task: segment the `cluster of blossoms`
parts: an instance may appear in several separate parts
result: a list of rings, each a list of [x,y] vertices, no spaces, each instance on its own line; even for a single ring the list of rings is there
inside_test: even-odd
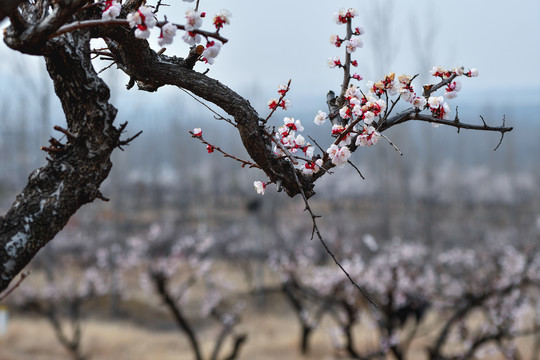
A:
[[[170,22],[158,23],[151,9],[145,6],[141,6],[138,10],[132,13],[128,14],[126,18],[131,28],[135,28],[135,37],[143,39],[148,39],[150,35],[150,29],[156,26],[160,27],[160,34],[158,38],[158,45],[163,46],[172,43],[177,31],[178,27]],[[184,27],[185,32],[181,38],[189,45],[193,46],[201,42],[202,38],[198,31],[202,24],[207,13],[188,8],[186,12],[186,23]],[[120,14],[122,6],[117,0],[106,0],[104,3],[105,7],[102,14],[102,19],[109,20],[117,18]],[[222,44],[214,41],[207,41],[206,48],[202,55],[202,59],[208,63],[213,65],[215,57],[219,54]],[[213,24],[218,32],[226,24],[230,24],[231,13],[223,8],[213,17]]]
[[[145,6],[141,6],[136,12],[131,13],[127,15],[127,20],[131,28],[136,27],[135,31],[135,35],[137,38],[148,39],[150,35],[150,29],[156,25],[156,20],[153,13],[149,8]]]
[[[213,19],[213,23],[216,28],[217,32],[218,31],[226,24],[230,24],[230,17],[232,16],[230,12],[229,11],[225,9],[221,9],[214,17]]]
[[[397,94],[397,90],[395,82],[395,73],[391,73],[386,75],[384,79],[374,83],[371,81],[367,81],[367,86],[370,92],[371,93],[379,97],[386,93],[389,95],[393,96]]]
[[[305,138],[301,135],[296,135],[296,131],[300,132],[304,130],[300,120],[295,120],[294,118],[284,117],[284,125],[281,125],[275,135],[281,144],[292,154],[296,154],[300,150],[305,157],[312,158],[314,149],[309,143],[306,143]],[[274,148],[274,153],[279,156],[284,156],[285,154],[277,144]]]
[[[422,96],[417,96],[412,85],[413,78],[411,76],[403,74],[403,75],[398,76],[398,82],[399,82],[397,90],[399,94],[401,99],[409,103],[415,108],[419,110],[423,110],[427,103],[427,100]]]
[[[439,77],[444,80],[449,78],[452,76],[456,76],[477,77],[478,73],[477,69],[471,69],[466,72],[463,67],[455,68],[451,70],[447,70],[440,66],[434,66],[430,72],[432,76]],[[452,99],[457,97],[457,93],[461,88],[461,82],[458,80],[454,80],[447,85],[444,96],[448,99]]]
[[[360,36],[365,33],[364,29],[357,26],[349,37],[345,38],[341,38],[335,34],[331,35],[329,40],[332,45],[339,47],[344,46],[348,54],[352,54],[358,48],[363,47],[363,42]],[[345,24],[351,19],[358,15],[357,11],[353,9],[343,10],[343,9],[334,14],[335,21],[339,24]],[[343,64],[338,56],[328,59],[328,66],[331,68],[344,68]],[[354,67],[358,67],[358,63],[355,59],[349,63]],[[357,80],[362,80],[361,76],[357,74],[350,76]]]
[[[345,24],[356,16],[358,16],[358,11],[352,8],[350,8],[346,10],[341,8],[338,12],[334,13],[334,21],[338,24]]]
[[[276,140],[283,146],[281,147],[276,145],[274,148],[274,153],[278,156],[286,156],[282,148],[286,149],[290,154],[297,156],[299,155],[303,161],[298,163],[297,168],[301,170],[305,175],[310,175],[319,171],[320,166],[322,166],[322,159],[317,159],[316,161],[312,161],[314,153],[314,147],[300,134],[297,135],[296,132],[300,132],[304,130],[300,120],[295,120],[294,118],[284,117],[284,125],[280,126],[275,134]]]
[[[437,118],[444,119],[449,119],[449,114],[451,111],[449,105],[445,102],[443,97],[441,96],[431,96],[427,101],[428,104],[433,116]]]
[[[344,119],[360,119],[367,125],[371,124],[376,116],[378,116],[386,110],[386,102],[382,99],[378,99],[372,96],[366,96],[354,85],[348,88],[345,94],[346,103],[339,111],[340,116]]]
[[[449,70],[445,69],[441,66],[433,66],[433,67],[430,72],[432,76],[439,77],[443,78],[441,79],[446,79],[452,76],[452,75],[461,76],[463,75],[469,77],[477,77],[478,75],[478,70],[473,68],[465,72],[463,67],[453,68],[455,69]]]
[[[269,100],[267,104],[270,110],[276,110],[280,106],[283,110],[287,110],[291,105],[291,104],[290,100],[284,98],[289,89],[288,85],[283,84],[278,86],[278,93],[280,94],[280,98],[279,99],[273,98]]]
[[[377,143],[381,135],[373,126],[369,126],[373,121],[374,117],[379,115],[386,107],[384,100],[371,97],[367,98],[361,94],[357,87],[351,86],[346,93],[347,104],[340,111],[340,116],[345,119],[349,119],[353,118],[357,122],[362,120],[364,123],[362,127],[355,125],[352,130],[343,135],[347,128],[338,124],[332,125],[332,135],[336,137],[341,137],[339,144],[332,144],[326,151],[332,163],[337,166],[341,166],[345,164],[351,155],[349,147],[352,141],[352,134],[356,134],[356,139],[355,144],[358,146],[370,146]],[[329,116],[324,112],[320,110],[313,121],[318,125],[323,124]]]
[[[117,18],[120,14],[121,8],[121,4],[118,2],[114,0],[106,0],[105,3],[105,8],[103,11],[102,15],[102,19],[104,19],[108,20]]]
[[[332,144],[326,151],[329,157],[334,165],[342,167],[348,160],[351,155],[351,153],[347,145],[346,145],[339,147],[338,145]]]
[[[277,107],[281,107],[283,110],[287,110],[290,106],[291,104],[290,100],[286,99],[282,99],[280,102],[278,99],[273,98],[269,100],[267,104],[269,108],[273,110],[279,108]]]

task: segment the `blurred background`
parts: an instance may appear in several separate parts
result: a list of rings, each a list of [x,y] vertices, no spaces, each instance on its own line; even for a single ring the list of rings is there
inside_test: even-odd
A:
[[[364,47],[354,53],[363,82],[380,80],[388,73],[416,75],[415,87],[438,81],[428,73],[432,66],[478,68],[479,78],[464,78],[458,98],[448,101],[463,122],[481,124],[480,114],[492,126],[514,126],[497,150],[500,134],[431,126],[425,123],[405,123],[384,134],[404,153],[402,157],[385,140],[370,148],[361,148],[350,158],[365,177],[364,181],[351,166],[340,169],[316,183],[316,196],[310,200],[324,238],[341,258],[358,271],[358,283],[366,287],[383,308],[402,309],[389,300],[397,295],[386,289],[370,288],[370,277],[391,287],[396,278],[381,275],[393,266],[383,267],[378,275],[366,273],[377,257],[389,265],[395,257],[407,259],[402,271],[442,274],[441,256],[457,249],[473,252],[470,270],[480,276],[470,282],[501,289],[500,281],[509,271],[487,271],[483,266],[505,256],[535,257],[540,227],[540,141],[540,46],[540,3],[534,0],[516,2],[466,1],[447,3],[419,0],[403,2],[398,0],[337,2],[275,1],[255,4],[245,1],[201,0],[200,9],[210,14],[204,27],[209,29],[211,16],[222,7],[232,12],[231,24],[221,31],[228,40],[212,67],[201,63],[196,66],[247,98],[263,117],[268,113],[266,102],[277,95],[277,87],[291,79],[290,110],[276,112],[270,124],[280,126],[283,115],[301,119],[307,133],[324,148],[331,143],[329,125],[317,126],[312,121],[318,110],[326,111],[326,92],[340,90],[341,70],[327,68],[327,58],[344,54],[329,43],[330,34],[344,35],[345,28],[332,21],[335,10],[354,6],[360,14],[353,24],[365,28]],[[337,269],[318,241],[311,241],[311,220],[300,198],[292,199],[270,187],[262,198],[253,188],[253,180],[266,181],[264,174],[212,153],[187,132],[200,126],[206,140],[232,154],[247,158],[236,131],[183,91],[164,87],[154,94],[125,89],[129,79],[113,66],[101,74],[113,92],[111,101],[118,109],[117,124],[128,121],[128,136],[142,130],[144,134],[113,156],[113,169],[102,189],[111,202],[96,202],[81,209],[51,244],[34,260],[32,274],[9,299],[11,322],[0,338],[0,359],[39,359],[76,358],[80,352],[93,358],[193,358],[194,344],[178,333],[163,292],[157,291],[160,277],[170,280],[169,287],[179,300],[198,337],[205,359],[222,333],[208,321],[213,313],[222,328],[244,326],[240,333],[228,332],[236,345],[237,334],[248,334],[240,359],[299,358],[300,329],[306,322],[315,332],[311,359],[372,358],[347,350],[333,330],[340,327],[324,317],[312,322],[306,321],[308,309],[320,307],[323,314],[345,311],[336,306],[320,306],[337,287],[351,288],[338,270],[331,280],[320,273]],[[0,57],[0,209],[8,210],[32,170],[45,164],[46,154],[39,150],[53,135],[53,125],[64,125],[62,110],[41,58],[17,54],[1,44]],[[78,349],[50,341],[26,343],[24,333],[59,334],[52,314],[62,321],[86,322]],[[358,349],[374,349],[389,354],[404,341],[386,327],[367,341],[357,315]],[[435,289],[440,279],[417,283],[412,274],[402,294],[424,294],[431,304],[451,299]],[[162,11],[171,21],[182,23],[188,3],[173,0]],[[484,358],[511,358],[507,342],[488,353],[484,342],[474,349],[485,351]],[[427,344],[414,338],[412,358],[428,358]],[[307,301],[299,313],[286,289],[295,278],[297,298]],[[185,57],[189,48],[179,38],[165,53]],[[436,315],[448,320],[462,297],[456,296],[453,306],[438,306]],[[537,354],[530,339],[516,347],[532,359]],[[347,289],[345,300],[356,304],[362,296]],[[109,345],[100,334],[125,333]],[[452,341],[474,343],[473,331]],[[74,320],[71,303],[74,294],[81,308]],[[207,313],[200,313],[197,304],[210,300]],[[215,293],[226,281],[213,278],[219,273],[232,284]],[[227,312],[213,312],[220,303],[229,306]],[[358,314],[372,310],[365,304],[356,307]],[[106,68],[108,62],[95,60],[96,69]],[[484,319],[471,325],[475,329],[490,322]],[[336,286],[327,290],[313,279]],[[402,335],[405,328],[397,322],[394,329]],[[457,285],[465,283],[463,274],[455,277]],[[156,32],[149,41],[157,51]],[[515,287],[532,295],[520,281]],[[191,297],[182,295],[187,288],[193,289]],[[407,251],[422,255],[411,260]],[[84,278],[91,284],[79,289]],[[265,324],[262,332],[252,323]],[[134,330],[128,338],[126,323]],[[460,259],[472,253],[455,253]],[[243,311],[243,322],[234,318]],[[497,280],[484,281],[497,273]]]

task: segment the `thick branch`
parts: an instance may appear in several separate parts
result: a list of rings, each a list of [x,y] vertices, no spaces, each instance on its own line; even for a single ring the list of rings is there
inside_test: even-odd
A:
[[[271,137],[266,133],[266,129],[260,125],[261,119],[256,111],[247,100],[220,82],[200,73],[190,69],[180,60],[163,55],[158,55],[150,49],[147,42],[134,38],[133,32],[120,28],[104,28],[102,35],[106,38],[109,47],[121,69],[127,73],[132,79],[145,84],[149,89],[155,89],[168,84],[187,90],[200,97],[220,107],[235,119],[240,136],[244,146],[253,160],[266,174],[272,182],[280,183],[290,197],[299,194],[300,190],[293,174],[294,170],[286,159],[276,157],[273,153]],[[314,194],[312,182],[299,172],[298,176],[307,196],[310,197]]]
[[[0,21],[1,21],[15,11],[19,4],[20,4],[26,1],[24,0],[4,0],[0,2]]]
[[[54,237],[64,226],[72,215],[84,204],[88,203],[101,196],[99,187],[108,174],[112,165],[110,161],[111,153],[118,143],[120,132],[112,126],[117,110],[109,104],[109,90],[93,69],[90,58],[90,35],[75,33],[59,39],[49,45],[56,50],[46,57],[47,69],[54,82],[56,93],[61,101],[68,125],[67,132],[78,135],[72,138],[68,138],[68,142],[60,152],[50,153],[50,160],[47,165],[34,171],[29,177],[28,183],[5,216],[0,221],[0,291],[4,290],[16,274],[20,272],[38,251]]]

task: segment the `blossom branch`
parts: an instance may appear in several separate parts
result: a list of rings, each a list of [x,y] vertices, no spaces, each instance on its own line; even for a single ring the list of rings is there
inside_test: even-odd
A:
[[[451,83],[458,75],[455,73],[443,80],[437,84],[424,85],[423,90],[423,95],[427,100],[432,93],[445,86]]]
[[[281,93],[281,95],[276,104],[277,105],[273,107],[272,106],[271,111],[267,117],[262,121],[265,125],[267,122],[275,112],[279,106],[279,104],[281,104],[286,94],[289,90],[290,88],[291,80],[290,78],[285,88]]]
[[[188,132],[190,133],[193,138],[196,138],[200,140],[203,144],[207,145],[207,148],[209,153],[215,151],[213,150],[220,152],[224,157],[233,159],[241,163],[241,167],[243,167],[247,166],[250,168],[261,168],[256,164],[254,163],[249,161],[243,160],[233,155],[228,154],[219,147],[213,145],[202,138],[202,135],[198,135],[193,132],[194,131],[189,130]]]
[[[344,99],[343,98],[348,87],[351,79],[350,73],[351,59],[351,54],[347,51],[345,51],[345,63],[343,64],[343,68],[344,74],[341,89],[340,99]],[[352,36],[352,19],[348,17],[346,25],[346,40],[350,40]]]
[[[96,27],[101,26],[129,26],[129,22],[125,19],[95,19],[91,20],[86,20],[78,21],[68,24],[61,26],[57,31],[50,35],[49,35],[48,39],[54,38],[66,33],[74,31],[79,29]],[[217,31],[213,32],[198,29],[189,30],[190,32],[202,35],[206,38],[213,38],[220,41],[224,44],[228,42],[228,39],[220,35]],[[156,23],[156,27],[161,27],[168,23],[165,21],[160,21]],[[173,24],[176,28],[181,30],[185,30],[185,25],[177,24]]]

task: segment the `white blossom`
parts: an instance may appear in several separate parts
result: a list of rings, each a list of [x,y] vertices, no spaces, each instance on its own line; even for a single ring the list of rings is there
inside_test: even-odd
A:
[[[314,120],[315,124],[319,125],[323,124],[328,117],[327,113],[323,112],[324,111],[319,110]]]
[[[182,39],[189,45],[192,46],[197,44],[201,42],[201,36],[198,34],[193,33],[191,32],[187,32],[187,31],[182,35]]]
[[[266,186],[266,184],[260,181],[255,181],[254,184],[254,186],[258,194],[263,195],[264,195]]]
[[[121,5],[118,1],[114,1],[103,11],[102,15],[102,19],[108,20],[117,18],[120,14],[121,9]]]
[[[162,26],[161,31],[160,37],[158,39],[158,45],[163,46],[167,44],[171,44],[173,41],[174,36],[176,35],[177,27],[172,24],[172,23],[169,22]]]
[[[213,64],[215,59],[219,53],[221,48],[222,44],[218,42],[213,42],[213,44],[212,44],[203,51],[202,56],[209,64]]]
[[[188,31],[192,31],[197,29],[201,27],[202,23],[202,21],[201,14],[193,9],[188,9],[185,14],[186,14],[186,19],[185,30]]]
[[[337,166],[343,166],[351,155],[349,148],[347,146],[339,147],[337,145],[333,144],[327,150],[327,152],[333,164]]]

